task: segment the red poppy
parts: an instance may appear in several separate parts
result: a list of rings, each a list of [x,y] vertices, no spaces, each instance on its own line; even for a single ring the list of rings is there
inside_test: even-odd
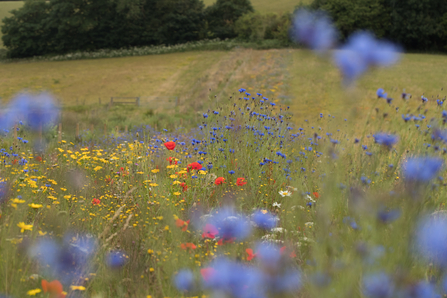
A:
[[[182,219],[177,219],[176,222],[177,227],[182,228],[182,231],[186,231],[188,227],[190,220],[186,221],[180,220]]]
[[[17,164],[18,160],[16,159],[12,161],[12,164]]]
[[[65,294],[63,294],[63,287],[61,283],[57,280],[55,280],[51,282],[45,281],[47,280],[42,280],[41,284],[44,293],[48,293],[50,294],[50,298],[63,298],[67,295]]]
[[[239,186],[242,186],[246,184],[247,182],[246,183],[245,178],[241,177],[242,178],[237,178],[237,182],[235,183]]]
[[[219,178],[216,178],[215,183],[215,185],[220,185],[224,183],[225,183],[225,178],[221,177],[217,177]]]
[[[183,182],[179,185],[183,188],[183,192],[186,192],[188,188],[188,187],[185,182]]]
[[[35,159],[40,162],[42,161],[42,157],[38,156],[36,156]]]
[[[182,243],[181,246],[182,249],[185,250],[189,249],[193,250],[197,248],[196,247],[193,243]]]
[[[92,201],[92,204],[94,205],[98,205],[102,202],[98,199],[94,198]]]
[[[172,165],[174,163],[176,165],[178,164],[178,160],[177,159],[173,157],[170,157],[165,160],[169,161],[170,165]]]
[[[176,143],[172,141],[168,141],[170,142],[165,142],[164,144],[167,149],[170,150],[174,150],[175,146],[176,148]]]
[[[313,195],[316,197],[314,198],[319,198],[319,193],[317,192],[313,192]]]
[[[254,254],[252,249],[248,248],[247,247],[246,252],[248,255],[247,257],[247,261],[250,261],[258,255],[256,254]]]
[[[206,281],[207,281],[215,274],[216,270],[214,268],[210,267],[208,268],[202,268],[200,271],[201,274],[203,279]]]
[[[284,246],[280,248],[280,253],[283,254],[286,250],[287,249],[286,246]],[[293,250],[289,255],[290,258],[295,258],[296,256],[295,252]]]
[[[216,243],[220,246],[224,244],[231,243],[233,243],[236,238],[224,239],[223,238],[221,239]]]
[[[218,236],[218,231],[216,227],[210,224],[206,224],[203,230],[202,237],[203,238],[209,238],[214,239],[217,234]]]
[[[190,164],[187,166],[187,170],[189,173],[190,169],[196,170],[200,170],[202,169],[202,165],[201,164],[197,162],[194,162]]]

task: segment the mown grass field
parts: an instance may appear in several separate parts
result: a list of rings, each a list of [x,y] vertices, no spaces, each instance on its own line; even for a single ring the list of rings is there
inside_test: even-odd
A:
[[[374,70],[362,78],[346,92],[338,72],[329,59],[315,56],[308,51],[287,49],[258,51],[241,49],[227,52],[190,52],[150,56],[107,59],[54,62],[39,62],[3,64],[0,70],[0,96],[5,103],[17,92],[28,90],[33,92],[48,91],[55,95],[63,105],[70,106],[69,126],[73,126],[75,122],[80,122],[88,128],[90,124],[101,125],[100,120],[110,119],[110,125],[131,126],[142,121],[167,121],[166,116],[176,114],[178,122],[169,124],[181,126],[179,120],[193,124],[199,120],[197,111],[207,105],[209,101],[224,100],[233,94],[235,90],[246,87],[251,92],[258,91],[279,102],[289,105],[300,119],[318,113],[322,110],[327,113],[349,112],[360,117],[371,105],[370,99],[379,85],[392,91],[392,95],[398,97],[403,90],[417,97],[424,95],[428,97],[442,95],[443,79],[447,73],[447,57],[440,55],[405,54],[399,64],[390,68]],[[141,98],[141,108],[129,107],[113,107],[108,110],[105,106],[112,96],[133,96]]]

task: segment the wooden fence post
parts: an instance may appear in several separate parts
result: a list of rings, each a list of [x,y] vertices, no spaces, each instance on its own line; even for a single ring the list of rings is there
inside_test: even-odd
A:
[[[13,133],[14,140],[13,141],[13,146],[15,149],[17,142],[17,126],[15,123],[13,130],[14,130]]]
[[[63,124],[59,123],[58,132],[58,142],[61,142],[62,140],[62,125]]]

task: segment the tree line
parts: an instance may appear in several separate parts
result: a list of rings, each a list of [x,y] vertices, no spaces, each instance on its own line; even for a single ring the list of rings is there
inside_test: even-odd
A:
[[[279,41],[278,45],[287,45],[291,44],[290,27],[294,17],[293,13],[276,14],[272,13],[263,14],[255,12],[249,0],[217,0],[213,5],[206,7],[201,0],[26,0],[23,7],[12,12],[12,16],[3,19],[2,36],[9,58],[14,58],[104,49],[125,48],[152,45],[170,45],[214,38],[236,38],[246,41],[259,41],[269,39]],[[447,51],[447,1],[443,0],[314,0],[307,8],[313,10],[324,10],[331,16],[343,39],[358,30],[369,30],[374,32],[376,36],[389,39],[400,44],[408,51]]]

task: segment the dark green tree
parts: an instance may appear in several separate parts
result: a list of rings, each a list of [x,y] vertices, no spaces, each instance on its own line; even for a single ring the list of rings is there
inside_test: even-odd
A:
[[[407,49],[426,50],[446,50],[447,43],[446,34],[447,1],[443,0],[384,0],[384,3],[387,7],[390,13],[391,24],[388,37],[404,45]]]
[[[214,4],[208,7],[205,11],[206,18],[211,37],[217,37],[223,39],[236,37],[236,34],[234,30],[235,26],[235,22],[243,15],[250,12],[254,12],[254,10],[250,0],[217,0]]]
[[[385,36],[390,24],[390,15],[384,3],[385,0],[316,0],[312,3],[311,7],[315,9],[320,9],[326,11],[332,18],[340,32],[342,38],[346,38],[353,32],[357,30],[369,30],[374,32],[379,37]]]

